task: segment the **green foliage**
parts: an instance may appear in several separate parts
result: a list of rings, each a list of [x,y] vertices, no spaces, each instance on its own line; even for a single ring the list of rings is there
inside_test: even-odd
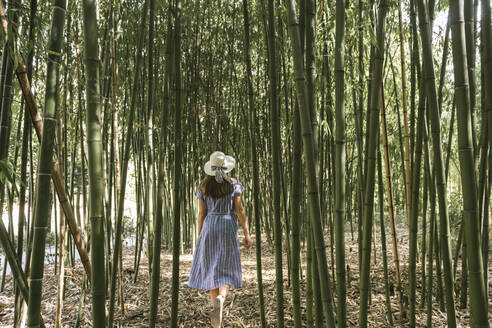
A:
[[[123,237],[124,239],[135,235],[136,230],[135,223],[134,219],[128,216],[123,216],[123,233],[122,231]]]
[[[449,213],[450,225],[457,228],[462,219],[463,214],[462,203],[462,195],[461,191],[457,190],[453,190],[448,193],[448,209]]]
[[[12,163],[6,158],[7,159],[4,159],[0,160],[0,181],[5,184],[6,183],[15,184],[15,179],[14,181],[15,174]]]
[[[22,186],[26,187],[26,184],[19,179],[17,178],[17,174],[11,162],[6,158],[7,159],[4,159],[0,160],[0,181],[4,184],[8,185],[16,191],[18,191],[19,188],[22,184]]]

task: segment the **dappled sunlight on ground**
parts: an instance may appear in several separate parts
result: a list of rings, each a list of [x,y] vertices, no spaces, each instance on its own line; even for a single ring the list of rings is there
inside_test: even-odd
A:
[[[254,241],[253,247],[248,250],[241,246],[243,279],[244,285],[241,289],[231,290],[224,309],[224,327],[260,327],[259,302],[257,292],[256,252]],[[135,272],[133,268],[134,248],[124,248],[124,296],[125,314],[121,313],[120,306],[116,312],[115,322],[120,327],[148,327],[149,301],[149,273],[147,259],[143,254],[136,283],[133,282]],[[192,260],[191,250],[180,257],[179,327],[210,327],[209,316],[211,308],[208,292],[195,290],[186,285]],[[372,292],[372,302],[368,319],[370,327],[387,327],[381,247],[379,236],[377,234],[375,254],[371,262]],[[349,269],[347,284],[347,305],[348,327],[355,327],[358,323],[359,295],[359,282],[357,240],[352,240],[349,232],[346,237],[346,256]],[[263,278],[266,314],[269,327],[276,327],[275,266],[273,249],[266,242],[262,242]],[[158,319],[158,327],[169,327],[171,312],[172,253],[162,250],[161,255],[161,274]],[[66,268],[66,290],[63,314],[63,325],[70,328],[75,324],[83,276],[80,262],[74,269]],[[56,280],[53,273],[53,265],[47,265],[42,306],[44,320],[48,327],[52,327],[56,308]],[[13,316],[13,296],[11,278],[8,277],[5,292],[0,293],[0,327],[11,327]],[[285,252],[283,258],[284,273],[285,319],[285,327],[293,327],[292,295],[287,274],[287,260]],[[398,239],[403,284],[407,281],[408,245],[406,231],[400,231]],[[82,327],[90,327],[91,310],[90,289],[85,298],[82,320]],[[438,310],[438,305],[434,304],[433,318],[435,327],[446,327],[446,315]],[[387,236],[388,259],[390,282],[394,284],[394,276],[391,245],[391,241]],[[302,305],[302,313],[305,314],[305,264],[303,255],[303,275],[301,279]],[[467,326],[469,312],[458,310],[456,316],[462,328]],[[417,327],[424,327],[426,319],[425,311],[417,306]],[[390,298],[395,319],[399,319],[397,295]],[[420,264],[417,263],[417,300],[420,306]],[[332,263],[330,248],[326,247],[328,263]],[[407,327],[407,323],[398,322],[397,327]],[[330,266],[330,276],[334,272]]]

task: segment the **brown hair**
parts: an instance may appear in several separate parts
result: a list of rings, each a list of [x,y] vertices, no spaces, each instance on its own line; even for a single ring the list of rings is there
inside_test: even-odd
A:
[[[233,185],[225,181],[222,183],[218,183],[213,176],[206,175],[206,176],[202,181],[199,186],[199,188],[204,195],[216,199],[225,197],[233,192]]]

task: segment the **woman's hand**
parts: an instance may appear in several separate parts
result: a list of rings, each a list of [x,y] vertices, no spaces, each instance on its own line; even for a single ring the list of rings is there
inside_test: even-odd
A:
[[[235,205],[236,214],[245,234],[245,238],[244,240],[245,246],[248,250],[252,245],[252,243],[251,238],[249,234],[249,229],[248,222],[244,208],[241,201],[241,195],[240,195],[234,198],[234,207]]]
[[[246,235],[244,240],[245,246],[245,248],[249,249],[252,245],[252,241],[250,235],[248,235],[250,234]]]

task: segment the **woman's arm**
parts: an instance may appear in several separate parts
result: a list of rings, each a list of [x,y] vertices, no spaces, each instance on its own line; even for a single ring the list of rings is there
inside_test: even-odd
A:
[[[238,217],[239,222],[243,229],[245,236],[245,246],[246,248],[250,248],[252,244],[252,242],[249,233],[248,219],[247,218],[244,207],[243,207],[241,199],[241,195],[240,195],[235,198],[234,199],[234,203],[237,217]]]
[[[200,234],[202,229],[203,223],[204,220],[207,214],[207,209],[206,204],[203,200],[199,199],[198,201],[199,203],[198,222],[198,237]]]

